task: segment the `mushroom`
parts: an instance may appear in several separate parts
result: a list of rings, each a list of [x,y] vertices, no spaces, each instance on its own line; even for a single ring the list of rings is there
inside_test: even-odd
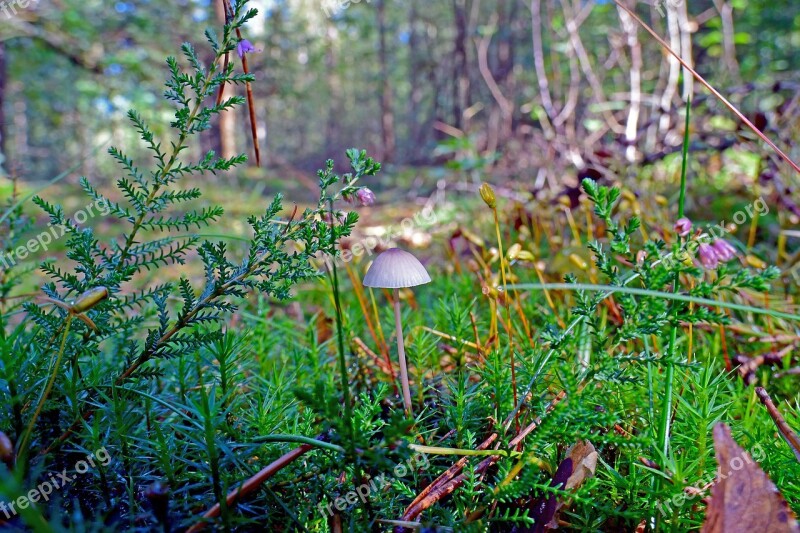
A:
[[[412,417],[412,407],[407,365],[405,354],[401,318],[399,296],[399,288],[413,287],[431,282],[431,278],[426,270],[416,257],[405,251],[396,248],[392,248],[380,254],[371,265],[363,280],[363,285],[367,287],[393,289],[394,295],[394,306],[401,380],[405,409],[408,415]]]

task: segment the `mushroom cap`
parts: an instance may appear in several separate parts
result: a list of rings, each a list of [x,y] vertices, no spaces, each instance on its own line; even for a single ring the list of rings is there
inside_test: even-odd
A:
[[[373,262],[365,276],[363,282],[364,286],[378,288],[402,288],[420,285],[431,282],[431,278],[425,268],[415,256],[405,251],[396,248],[392,248],[380,254]]]

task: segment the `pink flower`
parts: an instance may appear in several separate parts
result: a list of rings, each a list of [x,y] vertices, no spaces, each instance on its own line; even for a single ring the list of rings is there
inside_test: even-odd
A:
[[[236,51],[240,58],[244,58],[245,53],[257,53],[261,51],[260,49],[256,49],[249,40],[243,39],[237,44]]]
[[[373,205],[376,201],[376,196],[373,191],[365,187],[360,189],[356,193],[356,197],[361,206],[369,206]]]
[[[736,256],[736,249],[729,243],[723,239],[718,239],[713,242],[712,246],[718,257],[720,261],[725,262],[729,261]]]
[[[699,245],[698,252],[699,261],[703,267],[710,270],[715,269],[719,265],[720,259],[714,247],[708,244],[704,243]]]
[[[687,236],[690,232],[692,228],[692,221],[685,217],[682,217],[675,223],[674,228],[676,232],[677,232],[679,236],[683,237]]]

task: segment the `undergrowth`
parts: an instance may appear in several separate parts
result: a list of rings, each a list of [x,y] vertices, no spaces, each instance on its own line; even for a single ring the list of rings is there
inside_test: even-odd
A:
[[[110,457],[34,506],[17,505],[15,516],[0,515],[4,527],[42,531],[179,530],[201,525],[240,531],[366,531],[396,528],[412,500],[462,456],[467,458],[455,489],[407,521],[460,531],[529,531],[549,496],[562,503],[561,527],[577,531],[693,530],[702,524],[705,494],[716,473],[711,428],[718,422],[729,423],[738,442],[752,453],[797,511],[800,467],[749,386],[728,363],[732,352],[749,355],[772,349],[780,333],[796,336],[796,317],[779,297],[761,305],[780,273],[775,267],[748,268],[745,259],[703,268],[694,259],[705,232],[675,235],[675,211],[621,189],[584,181],[583,219],[563,211],[532,213],[542,205],[515,205],[499,219],[473,217],[471,231],[454,234],[440,254],[450,261],[432,264],[433,284],[403,294],[416,419],[407,420],[383,356],[389,353],[392,312],[388,297],[359,285],[366,261],[331,260],[357,223],[357,214],[343,211],[344,201],[357,199],[360,179],[376,175],[381,166],[360,150],[348,150],[349,173],[338,175],[331,160],[319,173],[320,195],[316,206],[300,212],[285,209],[280,195],[249,221],[253,238],[240,249],[185,233],[215,224],[225,214],[220,206],[193,209],[202,191],[183,185],[195,174],[225,172],[245,162],[244,156],[186,161],[181,156],[189,142],[219,114],[244,102],[239,96],[209,105],[221,86],[251,80],[220,61],[237,47],[236,30],[256,14],[239,2],[221,37],[205,33],[215,59],[205,66],[191,45],[183,45],[183,60],[169,59],[166,97],[176,105],[173,140],[158,140],[136,111],[128,116],[153,156],[152,167],[132,161],[118,148],[109,150],[123,172],[114,193],[103,193],[84,178],[81,185],[92,201],[103,203],[124,233],[118,240],[101,241],[90,228],[76,227],[56,202],[36,198],[52,225],[67,227],[67,262],[45,261],[40,268],[51,278],[37,297],[14,296],[13,289],[29,270],[21,266],[2,271],[0,279],[0,430],[14,443],[12,451],[0,440],[0,501],[16,502],[57,472],[76,472],[76,464],[101,449]],[[588,441],[600,454],[595,472],[574,490],[563,490],[552,481],[571,446]],[[225,495],[300,444],[308,448],[231,507]],[[144,273],[201,262],[204,279],[143,286]],[[31,224],[12,200],[3,218],[2,248],[12,251]],[[781,405],[791,425],[799,422],[796,396]],[[298,314],[281,303],[295,296],[302,303]],[[566,256],[571,267],[553,271],[547,266]],[[791,392],[794,378],[787,374],[777,386]],[[768,385],[772,374],[762,367],[755,378]],[[741,257],[749,252],[743,243],[735,243]],[[200,518],[217,503],[216,516]],[[369,494],[350,497],[364,485]],[[687,487],[699,495],[685,500]]]

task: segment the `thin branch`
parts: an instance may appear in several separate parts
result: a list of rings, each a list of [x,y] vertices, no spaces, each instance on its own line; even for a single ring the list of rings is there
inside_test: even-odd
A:
[[[772,418],[778,430],[793,452],[798,461],[800,461],[800,439],[796,433],[792,430],[773,402],[769,395],[763,387],[757,387],[755,390],[761,401],[765,406],[768,412]]]
[[[226,506],[229,507],[233,505],[238,501],[260,488],[265,482],[282,469],[315,447],[310,444],[304,444],[299,447],[283,455],[246,481],[239,487],[229,493],[226,498]],[[218,503],[202,515],[202,520],[187,530],[187,533],[196,533],[205,529],[208,524],[208,521],[220,515],[221,509],[221,505]]]

